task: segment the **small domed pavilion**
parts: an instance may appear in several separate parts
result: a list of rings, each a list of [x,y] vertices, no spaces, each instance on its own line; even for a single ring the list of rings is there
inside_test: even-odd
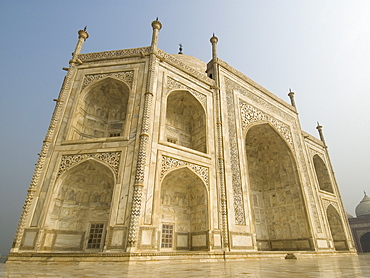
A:
[[[356,217],[350,216],[352,215],[347,215],[357,250],[359,253],[370,252],[370,197],[364,191],[364,196],[360,203],[356,207],[355,211]]]

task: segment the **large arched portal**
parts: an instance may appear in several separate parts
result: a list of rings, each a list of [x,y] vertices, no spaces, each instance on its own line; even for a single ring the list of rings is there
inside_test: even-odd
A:
[[[361,247],[362,248],[362,252],[370,252],[370,232],[365,233],[362,237],[361,235],[360,241]]]
[[[117,80],[110,78],[106,78],[91,88],[86,95],[84,99],[80,100],[73,122],[71,137],[72,140],[94,138],[113,137],[122,136],[126,116],[129,94],[129,90],[126,84]]]
[[[186,250],[208,250],[208,196],[206,188],[202,180],[192,171],[185,167],[171,172],[167,174],[162,183],[161,190],[161,249]]]
[[[331,205],[327,208],[327,216],[331,233],[334,242],[334,246],[336,250],[348,250],[348,248],[346,238],[344,231],[343,224],[340,216],[336,209]]]
[[[313,159],[314,165],[315,170],[316,174],[319,184],[320,190],[326,191],[332,193],[333,193],[333,190],[328,170],[324,162],[318,155],[314,155]]]
[[[168,142],[176,144],[202,152],[206,152],[206,118],[204,110],[200,103],[193,95],[186,91],[175,91],[170,93],[167,99],[166,120],[166,139]]]
[[[251,128],[247,133],[246,138],[246,147],[249,179],[252,201],[252,208],[255,224],[257,242],[259,250],[312,250],[312,245],[309,239],[310,235],[307,217],[301,191],[301,187],[296,164],[291,151],[285,142],[272,127],[267,124],[261,124]]]
[[[52,211],[47,224],[51,229],[55,230],[56,236],[53,250],[95,250],[99,251],[103,248],[105,235],[108,222],[114,183],[114,177],[111,170],[106,166],[94,160],[88,160],[69,170],[64,176],[59,189],[57,196],[54,200]]]

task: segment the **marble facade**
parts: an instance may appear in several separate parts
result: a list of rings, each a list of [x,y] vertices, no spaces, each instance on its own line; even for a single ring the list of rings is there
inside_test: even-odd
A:
[[[81,54],[82,45],[88,37],[86,30],[80,30],[78,42],[74,51],[36,167],[8,261],[27,260],[31,255],[35,258],[58,257],[110,256],[114,254],[130,257],[190,255],[219,256],[228,252],[258,252],[289,251],[318,253],[355,252],[353,242],[320,126],[320,140],[302,131],[291,92],[291,105],[280,99],[217,57],[217,37],[211,37],[213,59],[207,64],[193,57],[181,54],[168,54],[157,47],[159,31],[163,25],[157,20],[152,23],[153,33],[150,47]]]

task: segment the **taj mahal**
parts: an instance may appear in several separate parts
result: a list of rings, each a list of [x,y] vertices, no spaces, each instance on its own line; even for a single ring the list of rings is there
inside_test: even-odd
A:
[[[10,253],[8,262],[31,261],[104,261],[214,259],[278,256],[289,253],[308,255],[339,254],[356,252],[325,142],[322,127],[318,124],[318,139],[301,129],[293,92],[289,92],[289,103],[276,96],[219,58],[217,51],[218,38],[214,35],[210,38],[212,58],[208,63],[182,53],[170,54],[158,48],[159,33],[163,25],[157,20],[152,22],[152,37],[150,46],[136,48],[81,54],[82,48],[89,35],[85,29],[78,31],[78,40],[66,73],[35,169]]]

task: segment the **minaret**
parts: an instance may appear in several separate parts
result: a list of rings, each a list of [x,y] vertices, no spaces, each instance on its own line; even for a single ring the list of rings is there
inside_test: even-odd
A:
[[[71,78],[73,74],[73,70],[69,70],[64,80],[62,87],[59,94],[58,99],[56,99],[56,104],[48,130],[43,143],[29,188],[28,193],[26,198],[18,225],[13,243],[11,252],[17,251],[20,247],[21,241],[24,234],[24,229],[30,213],[31,209],[35,204],[35,199],[37,199],[36,190],[37,192],[37,186],[45,163],[46,157],[52,143],[52,139],[55,133],[56,125],[59,119],[66,93],[69,88],[67,88]],[[73,53],[72,58],[69,62],[71,66],[74,66],[76,62],[82,63],[77,57],[81,52],[84,41],[88,38],[88,34],[85,26],[84,30],[79,30],[78,32],[79,36],[77,44]]]
[[[74,51],[72,54],[72,58],[69,62],[72,67],[75,63],[82,64],[82,60],[81,62],[78,58],[78,56],[81,52],[83,44],[89,36],[89,35],[86,30],[87,26],[85,26],[85,28],[83,30],[79,30],[78,33],[79,37]]]
[[[163,25],[159,22],[157,17],[157,19],[151,23],[153,29],[151,47],[151,53],[149,57],[149,67],[147,79],[147,88],[146,88],[143,112],[141,130],[139,140],[139,149],[135,177],[135,181],[133,193],[129,228],[128,235],[128,245],[127,252],[134,252],[137,246],[139,217],[140,218],[141,213],[142,195],[144,184],[144,174],[148,159],[149,150],[148,149],[150,134],[149,136],[149,131],[151,128],[152,123],[151,122],[152,118],[151,116],[153,108],[154,82],[156,62],[156,55],[158,43],[158,34]]]
[[[294,92],[289,89],[289,93],[288,96],[290,97],[291,105],[296,108],[296,105],[294,97]]]
[[[318,131],[320,139],[324,144],[325,147],[327,147],[325,141],[322,128],[324,128],[318,123],[320,122],[317,122],[317,126],[316,128]]]
[[[221,212],[221,240],[222,248],[224,252],[229,251],[228,224],[227,199],[226,191],[225,172],[225,168],[223,148],[224,144],[223,140],[222,123],[221,100],[220,91],[219,70],[217,60],[217,46],[218,38],[213,34],[210,40],[212,47],[212,52],[213,72],[212,77],[215,81],[216,101],[216,109],[217,139],[217,143],[218,147],[217,150],[218,170],[219,186],[220,192]]]
[[[213,35],[210,40],[210,41],[212,45],[212,57],[215,61],[217,58],[217,47],[218,39],[215,35],[214,33]]]

